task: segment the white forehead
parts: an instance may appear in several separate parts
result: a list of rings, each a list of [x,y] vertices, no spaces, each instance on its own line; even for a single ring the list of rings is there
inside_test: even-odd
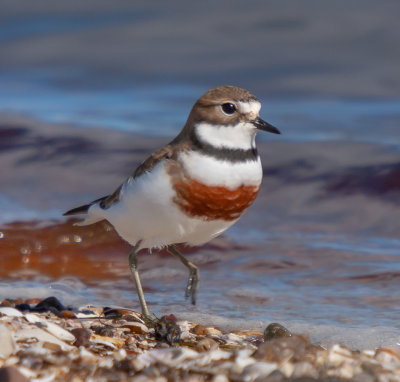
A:
[[[239,101],[237,104],[237,106],[239,110],[242,114],[253,114],[258,115],[261,108],[261,106],[260,102],[255,100],[250,100],[252,101],[243,102],[245,101]]]

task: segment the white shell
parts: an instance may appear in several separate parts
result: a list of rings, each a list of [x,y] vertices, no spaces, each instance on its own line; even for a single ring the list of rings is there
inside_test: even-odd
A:
[[[6,359],[7,358],[12,354],[14,353],[15,349],[15,344],[9,329],[6,325],[0,324],[0,358]]]
[[[14,308],[8,307],[0,307],[0,313],[8,316],[15,317],[22,317],[23,315],[20,311]]]
[[[41,347],[41,343],[48,342],[56,344],[60,346],[62,350],[71,350],[76,348],[67,344],[53,335],[39,328],[33,328],[32,327],[28,328],[19,330],[14,333],[14,339],[19,340],[23,340],[31,338],[35,338],[40,342],[36,345]]]

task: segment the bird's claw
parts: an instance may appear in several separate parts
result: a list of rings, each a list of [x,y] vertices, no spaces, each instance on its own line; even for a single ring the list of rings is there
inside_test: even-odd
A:
[[[155,326],[159,320],[154,314],[142,314],[142,316],[141,317],[146,326],[151,328]]]

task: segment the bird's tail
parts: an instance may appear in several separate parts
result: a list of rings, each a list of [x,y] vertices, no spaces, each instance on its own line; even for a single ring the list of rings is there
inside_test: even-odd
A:
[[[98,213],[99,207],[99,203],[108,197],[102,197],[88,204],[82,205],[73,209],[69,210],[62,215],[65,216],[69,216],[73,215],[86,214],[85,220],[79,222],[73,224],[79,226],[89,225],[95,223],[104,219],[103,215]],[[98,207],[96,208],[90,208],[92,207]]]

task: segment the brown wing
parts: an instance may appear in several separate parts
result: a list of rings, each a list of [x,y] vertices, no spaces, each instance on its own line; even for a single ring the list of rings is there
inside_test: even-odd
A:
[[[175,158],[175,150],[173,145],[170,144],[156,151],[141,164],[138,166],[131,176],[132,179],[136,179],[144,173],[151,171],[161,160]]]
[[[141,164],[140,164],[128,179],[135,179],[139,177],[143,174],[152,170],[160,161],[165,159],[169,159],[175,156],[175,151],[172,145],[168,145],[156,151]],[[108,209],[111,205],[119,201],[121,189],[127,180],[122,184],[110,195],[104,199],[100,203],[100,207],[104,209]]]
[[[152,170],[161,160],[175,157],[174,145],[168,145],[155,152],[142,163],[136,169],[128,179],[135,179],[139,177],[143,174]],[[110,206],[119,201],[120,197],[120,193],[122,188],[126,181],[125,180],[112,194],[98,199],[88,204],[77,207],[66,212],[64,215],[72,215],[79,214],[87,212],[91,205],[98,203],[102,209],[108,209]]]

